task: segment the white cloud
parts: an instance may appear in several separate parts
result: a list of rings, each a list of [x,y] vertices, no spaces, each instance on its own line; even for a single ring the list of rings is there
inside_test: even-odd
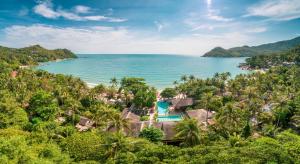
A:
[[[267,28],[265,27],[257,27],[255,28],[247,29],[246,32],[249,33],[260,33],[268,31],[267,30]]]
[[[45,2],[40,2],[39,4],[34,7],[34,12],[44,17],[54,19],[59,17],[60,15],[60,14],[52,9],[53,6],[51,2],[49,1],[43,1]]]
[[[212,3],[212,0],[206,0],[207,6],[210,7]]]
[[[236,24],[231,23],[227,23],[215,24],[204,24],[198,23],[200,24],[195,24],[190,27],[192,27],[191,31],[195,31],[204,30],[212,31],[219,28],[229,28],[234,26]]]
[[[226,18],[220,15],[220,14],[219,10],[213,9],[212,6],[212,0],[206,0],[207,7],[207,11],[208,11],[207,15],[206,15],[208,19],[215,20],[215,21],[228,22],[234,20],[231,18]]]
[[[234,20],[231,18],[226,18],[222,16],[220,16],[218,11],[216,10],[214,10],[210,9],[207,15],[208,19],[209,19],[217,21],[228,22]]]
[[[78,13],[85,13],[83,14],[88,13],[91,11],[91,8],[87,6],[79,5],[78,5],[74,7],[75,12]]]
[[[83,16],[79,14],[86,14],[91,12],[91,8],[90,8],[86,6],[79,5],[74,7],[74,12],[67,11],[62,9],[59,9],[55,10],[52,3],[51,4],[51,0],[49,0],[47,1],[38,2],[40,3],[33,8],[33,9],[35,13],[40,15],[46,18],[52,19],[56,19],[60,17],[70,20],[79,21],[98,21],[117,22],[122,22],[127,21],[127,19],[119,18],[108,17],[100,15],[95,15]]]
[[[178,54],[201,55],[213,48],[217,46],[221,46],[227,48],[246,44],[250,42],[252,38],[244,34],[236,32],[217,35],[199,34],[178,36],[170,38],[163,38],[149,33],[146,37],[144,32],[135,32],[125,28],[120,28],[97,26],[83,29],[74,27],[60,28],[59,27],[36,24],[37,25],[25,26],[11,26],[4,29],[4,37],[0,42],[3,45],[14,47],[22,47],[35,44],[40,44],[48,48],[67,48],[78,53],[149,53]]]
[[[275,20],[283,21],[290,20],[298,18],[300,18],[300,1],[298,0],[265,0],[260,3],[250,7],[249,9],[248,7],[248,14],[245,16],[258,16],[270,18],[270,19]]]

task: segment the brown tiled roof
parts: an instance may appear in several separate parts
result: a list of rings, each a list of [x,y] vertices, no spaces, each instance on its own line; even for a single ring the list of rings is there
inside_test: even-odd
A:
[[[194,110],[190,110],[186,111],[186,112],[190,119],[191,118],[195,119],[199,122],[197,123],[202,123],[206,122],[207,112],[207,110],[201,109],[198,109]],[[213,112],[208,112],[208,119],[211,119],[213,114],[211,113]]]

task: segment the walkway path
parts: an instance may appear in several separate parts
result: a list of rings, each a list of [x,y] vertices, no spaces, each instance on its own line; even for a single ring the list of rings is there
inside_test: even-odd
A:
[[[154,119],[155,111],[154,113],[150,113],[149,122],[149,127],[151,127],[153,123]]]

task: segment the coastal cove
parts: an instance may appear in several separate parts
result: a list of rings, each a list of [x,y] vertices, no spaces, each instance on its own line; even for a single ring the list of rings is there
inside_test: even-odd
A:
[[[174,81],[179,81],[182,75],[193,75],[199,78],[205,78],[212,77],[215,73],[230,72],[233,77],[239,74],[249,72],[238,68],[239,64],[244,62],[246,58],[242,57],[238,58],[224,58],[202,57],[171,55],[163,55],[137,54],[133,55],[129,54],[115,54],[111,55],[107,54],[78,54],[78,58],[44,63],[36,67],[36,69],[41,69],[52,73],[70,75],[81,78],[84,81],[90,86],[94,86],[99,83],[108,84],[111,78],[115,77],[118,79],[125,77],[140,77],[145,79],[148,84],[159,89],[172,86]]]

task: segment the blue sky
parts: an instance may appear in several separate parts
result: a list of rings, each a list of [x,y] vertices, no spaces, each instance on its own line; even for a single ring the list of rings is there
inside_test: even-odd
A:
[[[39,44],[48,48],[67,48],[77,53],[153,53],[195,55],[201,55],[215,46],[221,46],[227,48],[245,45],[254,45],[294,38],[300,35],[300,0],[241,0],[237,1],[229,0],[1,0],[0,11],[0,45],[15,47],[22,47],[35,44]]]

